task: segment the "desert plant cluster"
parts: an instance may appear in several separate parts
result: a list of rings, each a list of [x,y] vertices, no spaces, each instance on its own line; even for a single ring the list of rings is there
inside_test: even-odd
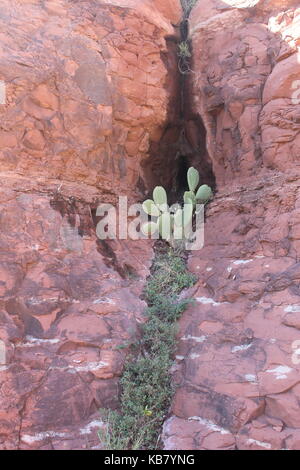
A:
[[[197,215],[198,205],[206,204],[212,197],[212,190],[208,185],[204,184],[199,186],[200,177],[198,172],[194,167],[190,167],[187,173],[187,181],[189,190],[184,193],[183,202],[175,204],[170,207],[168,201],[166,190],[161,186],[155,187],[153,193],[153,199],[147,199],[143,204],[144,212],[152,219],[142,225],[142,230],[145,235],[154,237],[158,232],[162,239],[168,242],[172,247],[176,247],[179,242],[189,238],[192,231],[193,218]]]
[[[140,450],[155,449],[159,448],[162,425],[167,416],[174,390],[170,372],[176,346],[177,320],[192,300],[181,296],[182,291],[190,287],[196,282],[196,278],[187,270],[185,252],[175,245],[177,236],[182,236],[185,225],[192,222],[197,209],[197,202],[204,204],[212,198],[212,189],[205,184],[199,186],[199,172],[191,166],[187,173],[187,182],[189,190],[184,193],[183,204],[169,207],[167,193],[160,185],[153,190],[153,198],[145,201],[142,206],[147,215],[155,220],[146,223],[143,229],[145,233],[158,231],[162,239],[156,243],[156,255],[145,287],[143,296],[148,306],[145,312],[145,322],[141,327],[140,341],[130,344],[124,344],[123,348],[128,349],[128,356],[123,375],[120,381],[120,410],[101,410],[102,419],[105,424],[99,432],[99,439],[106,450]]]
[[[188,272],[183,258],[172,249],[165,246],[165,250],[157,255],[152,267],[152,271],[144,291],[144,297],[148,305],[145,313],[146,317],[145,322],[141,328],[141,339],[136,343],[124,346],[130,350],[121,381],[120,410],[101,410],[102,419],[106,424],[99,432],[99,438],[104,448],[108,450],[138,450],[157,449],[160,445],[160,435],[163,423],[166,418],[174,391],[171,381],[171,368],[176,345],[177,321],[192,299],[180,299],[179,294],[185,289],[192,286],[196,280],[195,276]]]

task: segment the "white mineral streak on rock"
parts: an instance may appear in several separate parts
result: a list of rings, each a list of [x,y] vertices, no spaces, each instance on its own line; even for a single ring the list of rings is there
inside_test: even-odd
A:
[[[188,418],[189,421],[197,421],[201,424],[206,427],[210,430],[214,432],[218,432],[222,434],[230,434],[230,432],[228,430],[221,427],[220,427],[211,421],[197,416],[193,416]]]

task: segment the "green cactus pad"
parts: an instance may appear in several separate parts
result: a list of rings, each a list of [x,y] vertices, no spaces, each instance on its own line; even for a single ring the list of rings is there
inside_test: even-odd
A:
[[[213,193],[211,188],[207,185],[204,185],[200,186],[196,194],[196,199],[201,202],[206,202],[212,197]]]
[[[184,227],[191,223],[193,216],[193,205],[189,203],[188,203],[184,205],[183,214],[183,223]]]
[[[154,201],[150,199],[149,199],[145,201],[144,202],[142,206],[145,213],[151,216],[158,217],[160,216],[160,212],[159,208],[155,205]]]
[[[159,206],[163,205],[167,205],[167,194],[165,190],[162,186],[156,186],[153,192],[153,199],[156,205]]]
[[[196,203],[196,199],[195,195],[193,191],[186,191],[184,194],[184,203],[186,204],[191,203],[193,205],[197,204]]]
[[[189,186],[190,191],[195,191],[199,183],[199,173],[194,167],[190,167],[187,173],[188,186]]]
[[[153,235],[157,232],[159,228],[157,223],[153,222],[148,222],[144,224],[143,224],[141,228],[143,234],[148,237]]]

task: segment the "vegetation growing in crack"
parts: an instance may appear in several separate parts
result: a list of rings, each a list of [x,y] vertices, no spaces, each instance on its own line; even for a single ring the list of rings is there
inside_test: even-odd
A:
[[[120,411],[102,410],[102,418],[106,424],[103,430],[99,431],[99,437],[102,444],[107,450],[137,450],[156,449],[159,445],[161,428],[168,411],[173,393],[170,370],[176,345],[176,322],[191,300],[179,298],[182,290],[192,286],[196,280],[195,276],[188,272],[183,257],[170,248],[157,254],[153,264],[151,274],[144,291],[144,297],[148,304],[146,312],[147,321],[142,327],[142,333],[141,340],[131,348],[132,353],[125,366],[125,370],[120,382],[121,388]]]
[[[151,270],[151,274],[144,289],[144,297],[147,302],[146,321],[141,328],[141,338],[137,343],[120,346],[131,349],[120,382],[121,389],[119,410],[102,410],[101,414],[105,425],[99,432],[99,438],[103,447],[108,450],[150,450],[159,448],[162,425],[167,416],[174,392],[174,387],[171,380],[171,368],[176,347],[177,321],[192,299],[179,296],[183,290],[192,286],[196,281],[196,277],[187,271],[182,245],[174,243],[174,231],[182,229],[186,220],[192,220],[195,214],[196,201],[205,203],[212,197],[212,190],[204,184],[196,191],[199,181],[199,174],[194,168],[190,168],[187,177],[190,190],[184,194],[184,202],[187,209],[179,207],[172,213],[168,207],[166,191],[161,186],[154,189],[153,200],[144,201],[144,209],[147,214],[157,218],[153,226],[144,227],[145,234],[159,229],[161,238],[167,240],[170,246],[164,244],[164,252],[157,253]],[[192,53],[186,35],[178,47],[179,67],[182,73],[190,72],[189,61]],[[198,0],[182,0],[184,15],[184,21],[188,21],[189,12]],[[165,236],[165,227],[171,221],[172,237]],[[157,245],[165,242],[159,241]]]
[[[189,41],[183,41],[179,43],[178,50],[178,56],[183,59],[184,58],[189,58],[191,57],[191,53],[190,48],[188,42]]]
[[[181,4],[183,9],[184,14],[183,16],[183,20],[181,24],[181,33],[182,41],[178,45],[178,54],[179,58],[178,62],[178,66],[180,73],[184,75],[192,72],[190,65],[190,59],[192,55],[190,44],[188,40],[188,32],[189,16],[193,7],[194,7],[198,0],[181,0]]]
[[[156,187],[153,192],[153,199],[147,199],[143,204],[144,212],[152,219],[142,225],[142,231],[147,236],[154,236],[158,233],[165,240],[174,248],[181,246],[192,237],[192,225],[198,214],[203,209],[196,204],[205,204],[212,198],[212,190],[209,186],[205,184],[198,187],[200,178],[199,173],[195,168],[191,167],[187,173],[187,179],[189,190],[184,193],[184,201],[183,208],[179,203],[169,207],[167,198],[167,194],[164,188],[160,186]]]

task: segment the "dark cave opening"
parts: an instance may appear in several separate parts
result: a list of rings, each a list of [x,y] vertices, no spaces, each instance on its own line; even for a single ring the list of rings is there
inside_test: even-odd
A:
[[[150,151],[150,156],[142,163],[144,180],[144,197],[151,198],[153,190],[155,186],[163,186],[166,190],[171,204],[182,200],[184,192],[188,190],[187,175],[188,169],[193,166],[199,171],[200,180],[200,184],[208,184],[214,191],[216,188],[215,176],[213,170],[212,162],[207,150],[206,133],[206,129],[200,116],[196,116],[187,110],[184,119],[177,119],[173,124],[169,122],[159,142],[152,143]]]

